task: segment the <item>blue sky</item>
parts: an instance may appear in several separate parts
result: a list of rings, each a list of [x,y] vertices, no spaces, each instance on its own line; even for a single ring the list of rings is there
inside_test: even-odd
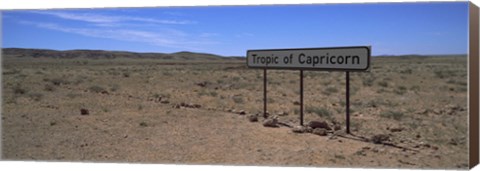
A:
[[[115,50],[141,52],[156,52],[169,53],[181,51],[188,51],[210,53],[228,56],[244,56],[247,49],[297,48],[372,45],[372,55],[435,54],[466,54],[467,50],[468,2],[442,3],[396,3],[305,5],[249,6],[187,7],[136,8],[53,10],[22,10],[2,12],[2,47],[39,48],[62,50],[83,49]]]

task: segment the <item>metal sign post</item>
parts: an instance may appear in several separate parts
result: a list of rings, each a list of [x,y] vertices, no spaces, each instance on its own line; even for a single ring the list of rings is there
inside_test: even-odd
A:
[[[302,125],[304,125],[303,122],[304,121],[303,116],[304,115],[303,110],[303,94],[304,96],[303,89],[303,70],[300,70],[300,125],[304,126]]]
[[[264,108],[263,117],[266,118],[267,118],[267,70],[265,67],[264,72]]]
[[[346,133],[349,134],[350,134],[350,112],[349,108],[350,104],[349,98],[350,100],[350,96],[349,87],[350,89],[349,80],[350,80],[349,77],[349,71],[346,71]]]

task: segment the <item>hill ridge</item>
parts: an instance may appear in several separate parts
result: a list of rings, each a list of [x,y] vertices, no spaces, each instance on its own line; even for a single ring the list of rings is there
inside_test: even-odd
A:
[[[195,52],[183,51],[172,53],[139,52],[119,51],[97,50],[84,49],[64,50],[38,49],[30,48],[2,48],[2,55],[5,57],[22,57],[45,58],[75,59],[79,58],[98,59],[130,58],[145,59],[145,58],[152,59],[179,60],[232,60],[242,58],[240,57],[227,57],[213,54],[205,53],[199,53]]]

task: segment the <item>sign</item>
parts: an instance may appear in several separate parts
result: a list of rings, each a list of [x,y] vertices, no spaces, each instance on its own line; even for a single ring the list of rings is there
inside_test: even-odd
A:
[[[275,69],[284,69],[328,70],[353,71],[363,71],[368,70],[370,65],[371,52],[369,46],[356,46],[352,47],[343,47],[321,48],[291,49],[252,50],[247,50],[247,66],[250,68]]]

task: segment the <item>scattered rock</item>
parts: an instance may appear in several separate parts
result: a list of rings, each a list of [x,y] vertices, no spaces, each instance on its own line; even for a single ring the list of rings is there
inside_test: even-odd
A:
[[[278,127],[278,120],[275,118],[268,118],[270,119],[265,119],[263,123],[263,126],[268,127]]]
[[[456,140],[452,138],[451,140],[450,138],[450,142],[449,140],[448,144],[456,146],[457,144],[458,146],[458,144],[457,140]]]
[[[319,128],[323,128],[327,130],[332,130],[331,128],[326,121],[310,121],[308,124],[308,126],[314,129]]]
[[[299,126],[295,126],[292,128],[292,132],[297,133],[305,133],[306,132],[306,128],[303,126],[297,125]]]
[[[199,104],[188,103],[188,104],[183,102],[182,103],[174,105],[173,107],[176,108],[183,108],[181,107],[188,108],[201,108],[201,105]]]
[[[81,115],[89,115],[89,111],[86,109],[82,108],[81,110],[80,108]]]
[[[238,113],[238,114],[243,115],[247,114],[246,113],[244,110],[240,110]]]
[[[392,128],[389,128],[390,131],[393,132],[400,132],[404,130],[404,128],[400,127],[396,127]],[[386,129],[388,130],[388,128]]]
[[[314,132],[313,131],[313,128],[309,127],[310,126],[305,126],[305,132],[310,133]]]
[[[316,128],[314,129],[313,129],[312,133],[318,135],[323,136],[327,136],[328,133],[326,129],[324,128]]]
[[[422,110],[421,110],[415,113],[420,114],[421,114],[425,115],[434,111],[430,110],[431,109],[424,109]]]
[[[336,124],[335,126],[334,124],[334,131],[336,131],[341,130],[341,126]]]
[[[209,84],[211,84],[207,81],[203,81],[205,82],[196,83],[196,85],[201,87],[205,87]]]
[[[280,112],[276,115],[280,116],[284,116],[288,115],[288,112]]]
[[[444,111],[439,109],[435,109],[434,108],[433,113],[438,115],[442,113]]]
[[[379,144],[385,142],[383,141],[387,141],[390,140],[390,136],[385,134],[378,134],[373,136],[372,135],[371,141],[376,144]]]
[[[257,122],[258,120],[258,114],[253,114],[248,116],[248,120],[251,122]]]

